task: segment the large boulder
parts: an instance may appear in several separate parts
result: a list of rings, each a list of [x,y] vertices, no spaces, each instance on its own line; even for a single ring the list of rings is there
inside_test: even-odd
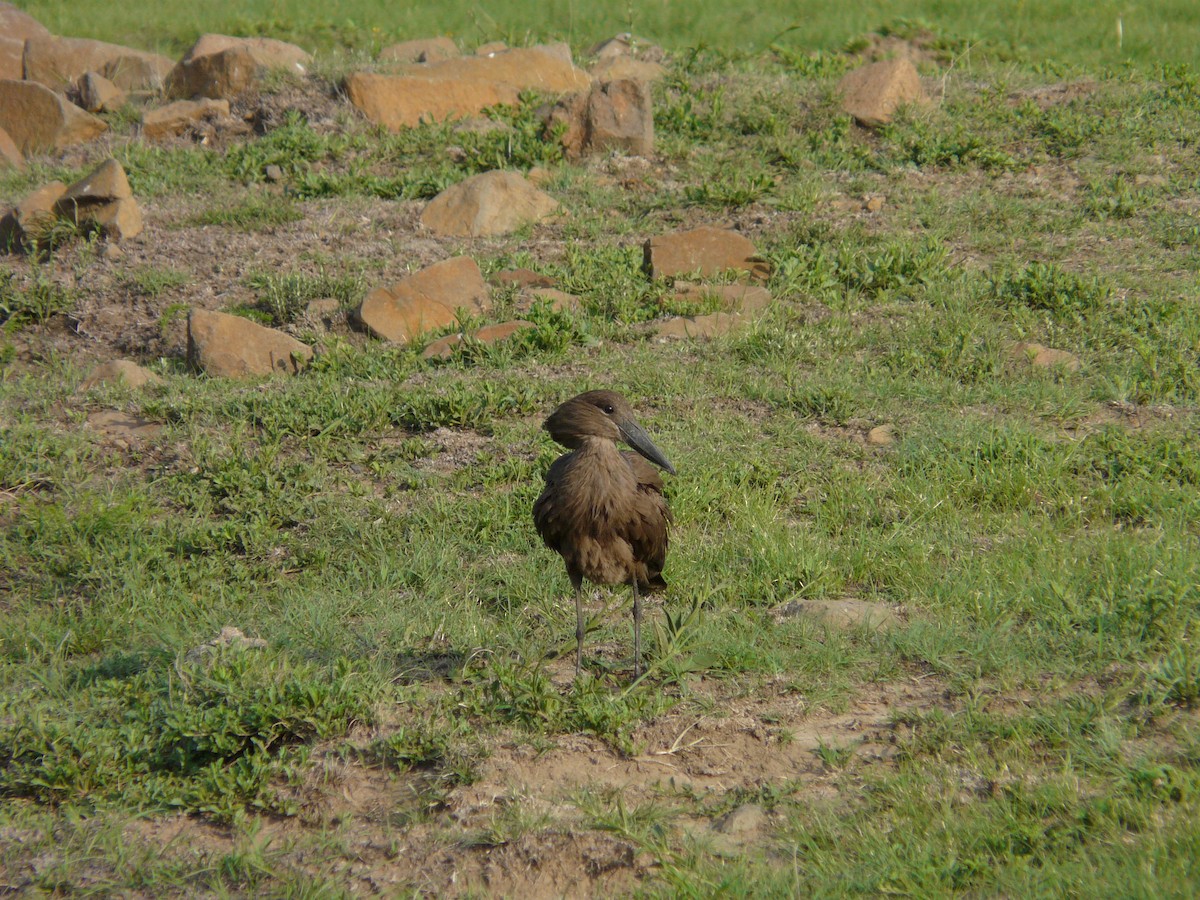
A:
[[[538,221],[557,212],[559,208],[558,201],[533,186],[516,172],[497,170],[476,175],[446,189],[431,201],[421,215],[421,224],[438,235],[466,237],[493,236],[510,233],[525,224]]]
[[[24,77],[57,91],[64,91],[87,71],[100,72],[124,90],[158,89],[174,62],[164,56],[91,39],[45,36],[27,39],[24,53]]]
[[[313,349],[283,332],[261,325],[243,317],[193,308],[188,318],[188,361],[193,367],[212,375],[231,377],[244,377],[273,374],[296,374],[312,359]]]
[[[906,56],[872,63],[846,73],[839,82],[837,90],[842,96],[842,108],[864,127],[877,127],[891,121],[897,109],[902,105],[927,100],[916,68]]]
[[[473,115],[489,107],[499,105],[517,105],[520,91],[512,85],[480,79],[452,79],[405,75],[385,75],[357,72],[347,76],[344,87],[351,103],[371,121],[393,131],[417,126],[423,121],[441,121]]]
[[[107,123],[68,102],[61,96],[43,85],[28,81],[0,80],[0,128],[6,130],[23,154],[55,150],[93,139],[107,130]]]
[[[445,327],[456,321],[459,308],[474,313],[484,312],[490,305],[488,290],[477,264],[468,257],[456,257],[430,266],[390,286],[378,288],[370,293],[354,313],[354,318],[376,336],[394,342],[406,342],[419,335]]]

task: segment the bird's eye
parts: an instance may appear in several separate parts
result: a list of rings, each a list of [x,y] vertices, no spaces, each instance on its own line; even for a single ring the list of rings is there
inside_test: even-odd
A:
[[[611,415],[614,411],[614,407],[611,405],[606,405],[602,408],[604,412]]]

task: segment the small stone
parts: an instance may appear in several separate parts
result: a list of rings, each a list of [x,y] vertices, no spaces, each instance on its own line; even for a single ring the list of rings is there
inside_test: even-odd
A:
[[[91,113],[118,110],[126,101],[126,93],[108,79],[98,73],[89,72],[81,76],[76,85],[80,107]]]
[[[581,309],[582,301],[578,296],[553,288],[531,288],[524,291],[516,306],[518,311],[526,312],[538,303],[548,301],[551,309],[556,312],[573,312]]]
[[[534,187],[517,172],[494,170],[467,179],[447,189],[435,197],[421,214],[421,224],[436,234],[443,236],[475,237],[507,234],[526,224],[539,221],[559,211],[558,201]]]
[[[480,313],[490,308],[490,300],[484,280],[477,264],[468,257],[456,257],[430,266],[389,286],[375,289],[363,301],[353,315],[355,320],[376,336],[386,340],[404,343],[419,335],[443,328],[456,321],[458,309],[462,308],[471,313]]]
[[[247,638],[240,629],[226,626],[214,639],[199,645],[189,650],[185,657],[186,661],[193,664],[202,662],[211,657],[215,656],[224,650],[241,651],[266,648],[268,644],[266,640],[259,638]]]
[[[1034,367],[1051,369],[1060,367],[1070,372],[1078,372],[1081,368],[1081,362],[1078,356],[1068,351],[1046,347],[1038,343],[1026,342],[1021,342],[1014,345],[1011,352],[1014,358],[1027,360]]]
[[[277,183],[284,180],[284,173],[281,167],[275,164],[268,164],[264,170],[264,176],[268,182]]]
[[[745,836],[762,830],[768,823],[767,812],[759,804],[743,804],[725,815],[715,822],[713,827],[716,832],[726,835],[736,835]]]
[[[896,428],[890,424],[883,424],[872,428],[868,431],[866,439],[868,444],[879,446],[887,446],[895,442]]]
[[[885,199],[880,196],[876,195],[867,198],[864,205],[865,210],[872,213],[881,211],[885,205]]]
[[[132,414],[115,410],[100,410],[89,414],[86,421],[89,428],[100,433],[106,441],[122,448],[130,448],[148,440],[154,440],[162,435],[163,425]]]
[[[872,63],[846,73],[838,83],[837,90],[842,96],[842,108],[864,127],[876,127],[889,123],[899,106],[927,100],[916,69],[909,59],[902,57]]]
[[[142,135],[149,140],[157,140],[182,134],[194,125],[212,119],[229,115],[230,109],[229,100],[204,98],[199,100],[180,100],[156,109],[146,111],[142,118]]]
[[[862,627],[877,631],[890,630],[901,623],[894,610],[882,604],[853,599],[839,599],[817,600],[793,600],[777,610],[780,618],[801,617],[840,630],[849,630]]]
[[[68,188],[63,183],[54,180],[28,195],[0,220],[0,250],[11,252],[34,247],[42,235],[55,221],[55,205]]]
[[[113,384],[120,383],[132,388],[139,388],[147,384],[162,384],[162,379],[156,374],[127,359],[120,359],[103,363],[92,370],[80,385],[79,391],[84,392],[102,384]]]
[[[194,308],[188,316],[188,361],[193,367],[212,375],[231,377],[244,377],[276,373],[297,374],[313,357],[313,349],[282,332],[234,315]]]
[[[489,278],[491,283],[500,286],[514,285],[520,288],[545,288],[554,287],[556,283],[552,277],[531,270],[526,268],[500,270]]]
[[[693,230],[676,232],[649,239],[644,246],[645,266],[653,278],[696,273],[709,276],[728,269],[741,269],[753,272],[763,268],[753,244],[741,234],[731,230],[704,226]]]
[[[472,336],[475,341],[489,346],[507,339],[520,331],[535,327],[530,321],[514,320],[481,328]],[[442,359],[451,357],[454,348],[466,339],[462,333],[448,335],[433,342],[423,351],[422,357],[426,359],[438,358]]]

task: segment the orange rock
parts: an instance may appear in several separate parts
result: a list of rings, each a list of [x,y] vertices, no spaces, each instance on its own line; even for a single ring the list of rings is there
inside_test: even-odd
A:
[[[479,81],[504,83],[522,90],[536,90],[546,93],[561,93],[576,92],[587,89],[591,83],[590,76],[567,60],[555,48],[533,48],[505,50],[490,56],[464,57],[407,69],[410,74],[456,81]]]
[[[354,318],[376,336],[393,342],[406,342],[419,335],[442,328],[456,321],[459,308],[475,313],[483,312],[491,305],[487,288],[477,264],[468,257],[456,257],[433,265],[390,286],[378,288],[370,293],[354,313]]]
[[[381,50],[378,57],[379,62],[407,64],[436,62],[461,56],[459,49],[453,40],[448,37],[440,36],[435,38],[412,40],[395,44]]]
[[[890,122],[895,112],[901,105],[926,100],[917,70],[909,59],[901,57],[872,63],[846,73],[838,83],[837,90],[842,96],[842,108],[864,127],[875,127]]]
[[[558,201],[529,184],[519,173],[508,171],[492,171],[473,176],[448,188],[433,199],[421,214],[421,224],[438,235],[472,237],[507,234],[525,224],[538,221],[555,213],[559,208]]]
[[[6,130],[19,149],[27,156],[32,153],[59,149],[93,139],[107,130],[106,123],[73,105],[45,86],[29,81],[0,80],[0,127]]]
[[[0,127],[0,167],[7,166],[20,170],[25,168],[24,157],[6,130]]]
[[[162,78],[171,68],[173,61],[163,56],[90,39],[45,36],[27,39],[24,54],[24,78],[58,91],[64,90],[86,72],[93,71],[103,74],[124,89],[146,88],[151,89],[161,86]]]
[[[709,275],[728,269],[760,270],[763,266],[756,258],[756,249],[750,241],[738,232],[706,226],[695,229],[671,233],[649,239],[644,246],[645,264],[653,278],[694,273]]]
[[[145,112],[142,119],[142,132],[144,137],[150,140],[156,140],[181,134],[195,123],[217,117],[230,115],[229,100],[204,98],[196,101],[188,100],[176,101],[159,108]]]
[[[259,324],[242,317],[194,308],[188,316],[188,360],[192,366],[212,375],[231,377],[243,377],[276,373],[297,374],[313,356],[313,349],[282,332]]]
[[[491,106],[518,104],[519,90],[512,85],[477,79],[453,79],[406,75],[385,75],[357,72],[346,77],[345,90],[351,102],[371,121],[394,131],[407,127],[415,127],[423,121],[439,121],[473,115]]]

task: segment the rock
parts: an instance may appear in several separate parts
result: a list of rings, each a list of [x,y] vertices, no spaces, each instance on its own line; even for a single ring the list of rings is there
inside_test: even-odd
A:
[[[173,66],[173,62],[165,57],[151,56],[122,56],[110,61],[103,66],[100,74],[109,79],[119,89],[132,92],[157,92],[163,89],[166,78]]]
[[[885,205],[885,198],[877,195],[867,197],[864,203],[864,210],[872,213],[881,211]]]
[[[0,79],[22,80],[24,76],[24,41],[7,37],[0,33]]]
[[[394,342],[406,342],[419,335],[442,328],[456,321],[458,309],[463,308],[472,313],[484,312],[490,304],[487,288],[477,264],[468,257],[456,257],[430,266],[388,287],[378,288],[370,293],[354,313],[355,319],[377,337]]]
[[[864,127],[876,127],[890,122],[896,110],[902,105],[927,100],[919,76],[912,62],[906,58],[897,58],[872,63],[846,73],[838,83],[837,90],[842,96],[842,108]]]
[[[193,308],[188,317],[188,362],[195,368],[215,376],[238,377],[265,375],[273,373],[296,374],[311,360],[313,353],[311,348],[281,331],[263,326],[243,317]]]
[[[336,322],[344,319],[340,301],[335,298],[330,297],[311,300],[307,305],[303,315],[303,320],[312,327],[327,330]]]
[[[486,345],[491,345],[507,339],[520,331],[535,327],[533,323],[522,320],[514,320],[487,326],[478,329],[472,336],[473,340]],[[438,358],[442,359],[451,357],[453,348],[466,340],[463,332],[446,336],[431,343],[422,353],[422,357],[426,359]]]
[[[1076,372],[1080,370],[1081,364],[1079,357],[1068,351],[1046,347],[1037,343],[1021,342],[1014,345],[1011,352],[1014,358],[1027,360],[1033,367],[1044,368],[1056,368],[1060,367],[1071,372]]]
[[[252,649],[260,649],[268,646],[267,640],[259,638],[247,638],[240,629],[227,626],[222,629],[216,638],[192,648],[185,656],[186,662],[194,664],[201,663],[226,651],[230,650],[239,652]]]
[[[726,334],[747,321],[745,317],[736,313],[718,312],[709,314],[694,316],[677,316],[666,319],[655,328],[655,336],[663,341],[673,339],[706,339]]]
[[[490,171],[469,178],[445,190],[434,198],[421,214],[421,224],[440,236],[478,237],[507,234],[528,223],[540,221],[558,211],[559,205],[556,200],[528,183],[519,173],[508,171]]]
[[[740,806],[723,816],[714,823],[713,828],[716,832],[726,835],[746,835],[761,831],[768,823],[768,817],[766,811],[760,805],[747,803]]]
[[[491,283],[500,286],[514,285],[520,288],[544,288],[553,287],[556,282],[549,276],[524,268],[502,270],[496,273],[489,279]]]
[[[678,301],[700,301],[708,297],[718,298],[726,311],[748,313],[756,313],[765,310],[772,304],[772,295],[766,288],[756,285],[734,284],[702,285],[682,284],[677,282],[675,297]]]
[[[5,129],[0,128],[0,168],[9,167],[24,171],[25,165],[25,160],[12,138]]]
[[[475,51],[475,55],[481,57],[491,57],[508,50],[508,45],[502,41],[492,41],[478,46]]]
[[[116,110],[126,103],[126,93],[108,79],[96,72],[88,72],[81,76],[75,85],[80,107],[91,113]]]
[[[11,39],[23,41],[29,38],[45,37],[50,35],[50,31],[38,21],[27,13],[7,2],[0,2],[0,34],[4,35]]]
[[[142,217],[131,190],[124,170],[116,160],[108,159],[84,178],[71,185],[55,205],[57,215],[77,225],[101,228],[110,240],[121,240],[136,236],[142,229]]]
[[[24,55],[24,78],[57,91],[65,90],[82,75],[89,71],[101,73],[123,89],[156,89],[161,86],[163,77],[172,67],[173,61],[163,56],[90,39],[44,36],[26,40]]]
[[[205,121],[230,115],[229,100],[204,98],[199,100],[186,100],[176,101],[159,108],[146,111],[142,117],[142,135],[149,140],[157,140],[182,134],[195,124]]]
[[[166,92],[169,97],[189,99],[204,98],[227,100],[234,98],[257,83],[261,67],[249,50],[243,47],[231,47],[219,52],[202,55],[194,58],[181,60],[169,74],[166,83]]]
[[[582,302],[579,297],[554,288],[533,288],[524,290],[516,305],[517,311],[526,312],[534,306],[541,302],[548,302],[552,310],[558,312],[574,312],[581,308]]]
[[[138,388],[148,384],[162,384],[162,379],[156,374],[127,359],[119,359],[104,363],[94,368],[80,385],[79,391],[84,392],[102,384],[123,384],[132,388]]]
[[[534,49],[547,53],[569,64],[573,64],[573,58],[569,43],[563,42],[554,42],[552,43],[537,45]]]
[[[644,38],[637,37],[628,32],[623,32],[594,45],[588,50],[587,55],[601,60],[622,57],[634,56],[635,50],[640,54],[651,53],[661,53],[660,49]]]
[[[659,63],[634,59],[627,56],[612,56],[598,61],[587,70],[595,80],[601,82],[627,80],[650,83],[661,80],[666,75],[666,69]]]
[[[831,599],[827,600],[798,600],[789,602],[779,609],[778,614],[781,618],[802,617],[838,630],[848,630],[863,627],[878,631],[892,629],[901,623],[894,610],[881,604],[852,599]]]
[[[54,206],[68,188],[62,182],[54,181],[40,188],[27,196],[0,220],[0,250],[11,252],[35,247],[41,235],[55,220]]]
[[[868,432],[866,438],[867,443],[876,446],[887,446],[893,444],[896,438],[896,427],[888,423],[871,428]]]
[[[44,151],[59,150],[71,145],[86,142],[105,132],[108,127],[105,122],[73,105],[45,86],[29,81],[0,80],[0,128],[6,130],[23,155]]]
[[[136,415],[114,410],[101,410],[89,414],[86,420],[88,427],[100,433],[107,442],[123,449],[128,449],[148,440],[152,440],[161,436],[164,427],[160,424]]]
[[[440,36],[435,38],[412,40],[395,44],[380,50],[378,61],[406,64],[436,62],[461,56],[459,49],[453,40],[448,37]]]
[[[268,182],[275,183],[282,182],[285,178],[285,174],[283,170],[279,165],[273,164],[269,164],[264,167],[264,176]]]
[[[261,70],[286,71],[296,75],[305,75],[311,62],[311,56],[301,48],[293,44],[269,38],[235,37],[217,34],[205,34],[199,38],[171,72],[167,80],[167,91],[169,96],[185,99],[204,97],[215,99],[231,99],[256,84]]]
[[[393,131],[406,127],[415,127],[423,121],[436,122],[473,115],[489,107],[499,105],[517,105],[520,91],[514,86],[481,79],[452,79],[407,75],[385,75],[357,72],[347,76],[344,86],[350,101],[371,121]]]
[[[407,69],[410,74],[453,81],[474,81],[497,82],[513,86],[519,90],[535,90],[545,93],[557,94],[584,91],[591,85],[591,77],[553,50],[542,47],[506,50],[487,57],[464,57]]]
[[[634,155],[649,155],[653,150],[654,134],[650,90],[644,82],[624,80],[595,84],[586,92],[573,95],[558,102],[549,112],[546,122],[549,129],[561,124],[567,126],[560,139],[569,158],[576,159],[586,154],[616,149]]]
[[[675,232],[649,239],[644,246],[645,266],[653,278],[694,273],[710,275],[729,269],[741,269],[756,273],[764,271],[764,265],[758,260],[754,246],[747,238],[732,230],[703,226],[694,230]]]

